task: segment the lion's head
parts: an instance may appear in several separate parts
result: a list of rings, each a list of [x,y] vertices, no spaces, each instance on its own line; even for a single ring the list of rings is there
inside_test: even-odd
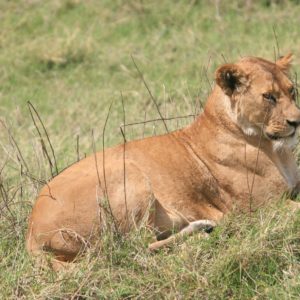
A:
[[[226,64],[220,67],[216,72],[216,83],[222,90],[228,103],[229,114],[246,135],[259,136],[272,142],[275,149],[280,148],[285,145],[291,147],[296,144],[296,133],[297,129],[300,124],[300,110],[296,103],[297,97],[297,90],[295,85],[289,77],[288,73],[291,63],[292,55],[290,54],[281,58],[274,63],[260,58],[250,57],[243,58],[237,64]]]

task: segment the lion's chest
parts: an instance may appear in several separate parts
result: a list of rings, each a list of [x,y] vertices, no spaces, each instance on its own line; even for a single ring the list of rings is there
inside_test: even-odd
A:
[[[210,169],[214,177],[216,177],[218,181],[219,187],[222,192],[226,202],[229,207],[233,206],[237,206],[242,209],[248,209],[250,201],[253,209],[272,199],[278,198],[287,188],[286,184],[275,165],[271,161],[264,153],[256,148],[249,145],[243,145],[234,151],[223,151],[223,153],[219,152],[220,156],[210,157]]]

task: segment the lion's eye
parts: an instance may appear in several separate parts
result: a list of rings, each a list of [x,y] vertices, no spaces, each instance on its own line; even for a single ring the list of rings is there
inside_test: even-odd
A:
[[[263,96],[263,98],[273,103],[274,105],[276,102],[277,101],[275,96],[270,93],[264,93]]]

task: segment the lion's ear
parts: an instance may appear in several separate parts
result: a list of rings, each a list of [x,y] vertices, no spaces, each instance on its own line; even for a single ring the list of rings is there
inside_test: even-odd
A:
[[[217,69],[215,76],[216,83],[220,86],[226,95],[231,96],[235,91],[240,92],[244,91],[245,90],[247,86],[248,78],[247,76],[237,65],[233,64],[225,64]]]
[[[289,70],[291,66],[293,58],[293,54],[291,53],[290,53],[285,56],[280,57],[276,62],[276,64],[283,72],[287,73]]]

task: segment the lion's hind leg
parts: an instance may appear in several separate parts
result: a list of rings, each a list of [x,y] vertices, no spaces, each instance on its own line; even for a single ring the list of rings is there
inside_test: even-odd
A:
[[[199,220],[191,222],[179,232],[175,234],[174,234],[167,238],[163,240],[157,241],[153,243],[151,243],[148,247],[150,251],[154,251],[158,250],[158,249],[169,245],[177,240],[177,239],[182,237],[191,235],[196,232],[203,231],[206,233],[211,231],[216,225],[215,221],[209,220]]]
[[[87,243],[84,238],[80,236],[73,230],[68,230],[64,228],[51,231],[40,233],[36,233],[33,237],[29,232],[29,236],[27,238],[27,251],[31,254],[38,265],[43,268],[49,267],[56,271],[64,269],[68,269],[74,264],[73,262],[77,255],[87,247],[88,247]]]

